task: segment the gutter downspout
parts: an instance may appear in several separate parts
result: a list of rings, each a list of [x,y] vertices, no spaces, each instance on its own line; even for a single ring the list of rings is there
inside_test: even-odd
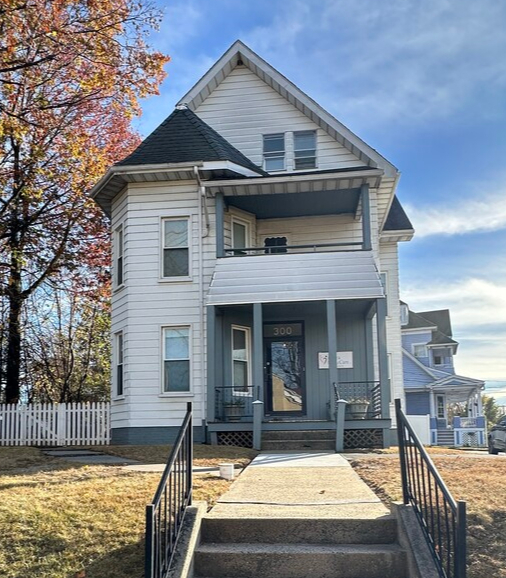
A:
[[[199,168],[195,164],[194,169],[195,176],[198,184],[198,213],[199,243],[198,250],[199,256],[198,260],[199,272],[199,313],[200,335],[201,365],[202,386],[201,405],[202,425],[207,439],[207,432],[205,432],[207,400],[207,351],[206,344],[204,291],[203,264],[203,239],[209,235],[210,229],[209,216],[206,201],[206,192],[199,173]],[[203,206],[204,204],[205,224],[205,231],[203,225]]]

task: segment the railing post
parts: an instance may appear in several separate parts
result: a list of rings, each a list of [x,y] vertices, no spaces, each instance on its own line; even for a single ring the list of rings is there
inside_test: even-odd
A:
[[[363,242],[363,250],[370,251],[372,247],[371,236],[371,226],[370,207],[369,186],[365,184],[361,186],[362,214],[362,220]]]
[[[466,542],[466,501],[457,501],[457,526],[456,549],[456,578],[466,578],[466,571],[467,573],[466,562],[467,549]]]
[[[403,500],[405,505],[409,504],[409,500],[408,481],[406,459],[405,429],[401,413],[401,399],[395,399],[395,406],[399,451],[401,475],[402,484]]]
[[[188,441],[187,446],[188,450],[187,461],[187,485],[188,505],[192,504],[193,471],[193,419],[192,402],[187,402],[187,410],[190,414],[190,418],[188,426]]]
[[[347,402],[342,399],[336,400],[336,434],[335,449],[336,453],[341,453],[344,449],[344,432],[345,414]]]
[[[154,510],[154,506],[150,504],[146,506],[146,521],[145,544],[145,578],[154,578],[154,565],[153,530]]]
[[[262,423],[264,412],[263,408],[264,404],[261,400],[258,399],[252,403],[253,409],[253,449],[260,451],[261,449]]]

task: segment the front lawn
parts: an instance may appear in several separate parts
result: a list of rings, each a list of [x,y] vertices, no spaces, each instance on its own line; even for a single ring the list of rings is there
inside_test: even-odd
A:
[[[161,474],[132,472],[116,466],[89,466],[66,462],[60,458],[49,458],[34,448],[0,448],[0,577],[5,578],[139,578],[143,575],[144,519],[145,506],[152,499]],[[229,482],[210,476],[197,476],[194,481],[194,500],[204,500],[211,504],[229,488]],[[205,460],[205,448],[209,448],[209,460],[246,461],[246,456],[242,448],[227,448],[224,454],[209,446],[201,446],[196,452]],[[167,450],[144,448],[145,452],[154,460],[159,451],[167,458]]]
[[[467,501],[468,517],[468,578],[506,578],[506,459],[499,457],[467,457],[463,451],[458,457],[431,456],[445,482],[456,499]],[[398,458],[372,458],[364,456],[355,460],[352,464],[360,476],[386,501],[402,500]]]

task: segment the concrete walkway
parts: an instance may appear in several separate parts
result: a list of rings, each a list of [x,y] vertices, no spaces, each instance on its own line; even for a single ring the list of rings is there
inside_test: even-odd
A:
[[[360,518],[367,519],[388,516],[389,511],[375,494],[360,478],[354,471],[347,460],[339,454],[328,452],[280,452],[276,453],[262,453],[253,460],[229,490],[220,499],[209,515],[213,517],[298,517]]]

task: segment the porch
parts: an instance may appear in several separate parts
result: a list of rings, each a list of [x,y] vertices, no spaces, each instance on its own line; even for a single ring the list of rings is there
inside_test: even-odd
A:
[[[262,432],[285,432],[288,440],[290,432],[327,431],[328,439],[336,437],[336,428],[342,428],[344,447],[387,447],[390,442],[390,389],[386,349],[384,299],[380,298],[208,306],[208,352],[210,364],[209,376],[215,376],[209,382],[207,416],[208,439],[211,443],[252,445],[255,426],[255,404],[262,414],[257,418]],[[339,425],[336,421],[336,399],[349,402]]]

